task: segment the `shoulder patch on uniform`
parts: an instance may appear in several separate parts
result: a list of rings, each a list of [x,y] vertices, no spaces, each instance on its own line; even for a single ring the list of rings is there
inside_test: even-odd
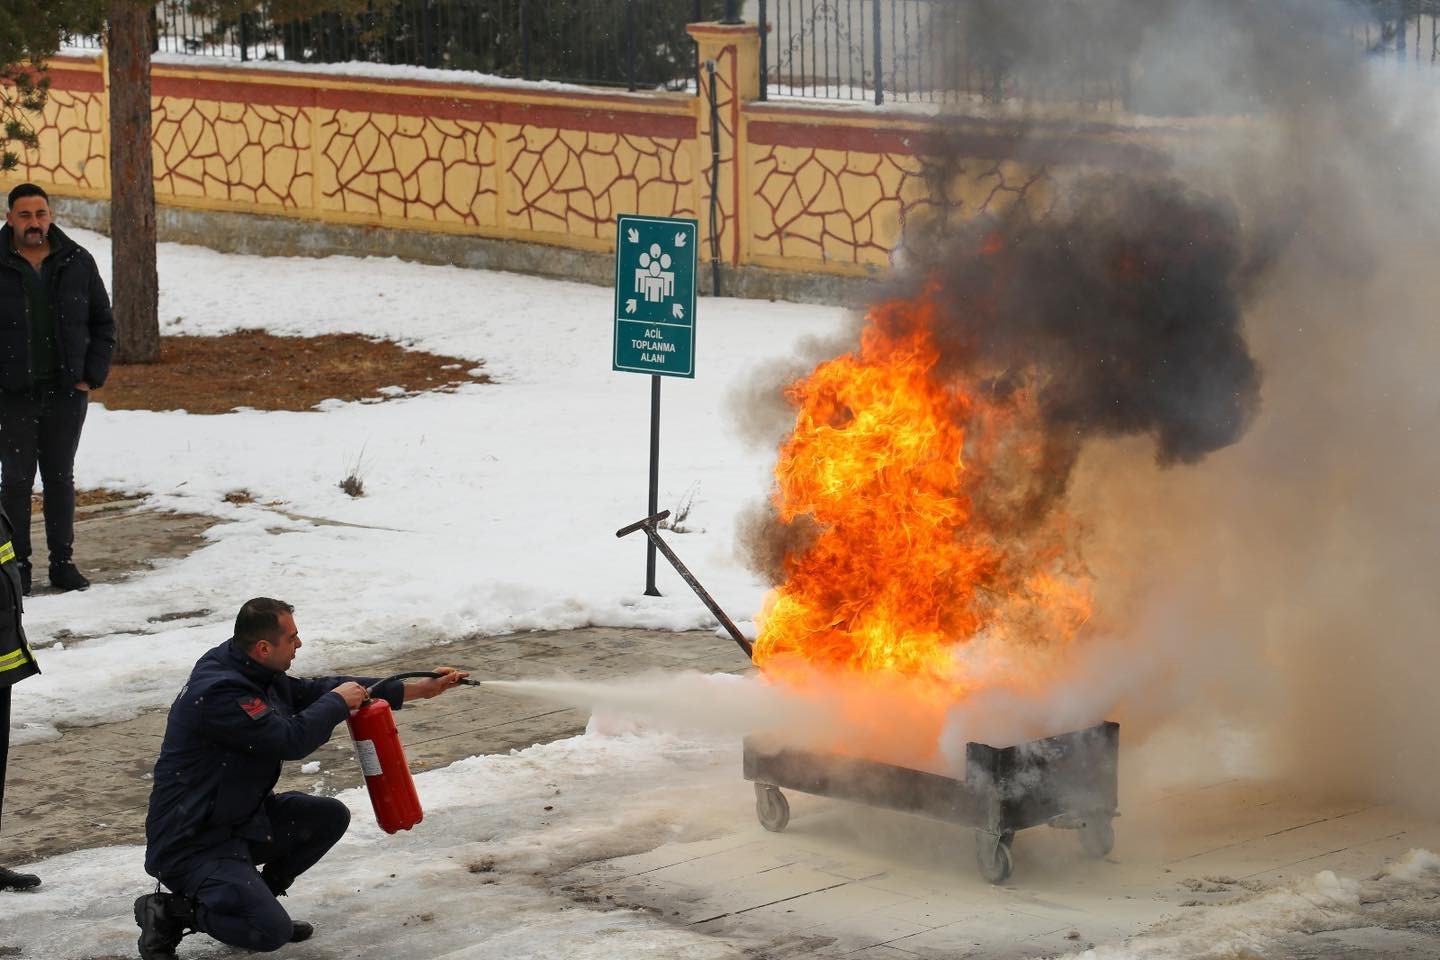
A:
[[[250,718],[258,720],[269,711],[269,707],[260,697],[250,697],[248,698],[242,698],[239,702],[241,708]]]

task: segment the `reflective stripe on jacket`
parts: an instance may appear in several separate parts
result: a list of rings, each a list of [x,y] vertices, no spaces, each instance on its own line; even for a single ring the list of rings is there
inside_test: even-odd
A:
[[[12,542],[12,527],[7,516],[0,509],[0,687],[8,687],[41,671],[29,648],[22,624],[23,601],[19,568]]]

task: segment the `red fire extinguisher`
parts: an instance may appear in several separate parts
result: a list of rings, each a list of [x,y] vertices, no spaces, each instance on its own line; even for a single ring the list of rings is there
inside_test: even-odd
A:
[[[390,705],[386,700],[372,697],[376,687],[392,680],[420,677],[434,678],[441,675],[433,672],[412,672],[394,675],[367,688],[367,698],[347,721],[378,824],[388,834],[409,829],[423,820],[423,810],[408,766]],[[475,681],[465,680],[466,685],[476,685]]]

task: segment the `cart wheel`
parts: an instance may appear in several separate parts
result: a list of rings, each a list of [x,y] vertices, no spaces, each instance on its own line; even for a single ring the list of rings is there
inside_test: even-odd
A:
[[[1010,850],[1013,834],[1008,832],[998,836],[984,831],[976,831],[976,849],[979,872],[984,879],[993,884],[1003,883],[1010,875],[1012,868],[1012,859]]]
[[[781,832],[785,830],[790,818],[790,808],[787,800],[781,791],[773,785],[754,783],[756,798],[756,810],[759,821],[764,828],[772,832]]]
[[[1114,843],[1114,834],[1111,817],[1097,816],[1092,818],[1087,818],[1084,825],[1078,831],[1081,845],[1086,854],[1097,859],[1105,858],[1112,850]]]

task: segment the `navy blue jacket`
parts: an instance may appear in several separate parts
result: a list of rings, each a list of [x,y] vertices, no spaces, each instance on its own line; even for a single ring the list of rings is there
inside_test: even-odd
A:
[[[100,388],[107,379],[116,342],[111,305],[96,263],[90,254],[52,223],[48,236],[56,262],[51,289],[59,360],[67,387],[84,380],[93,388]],[[16,393],[32,389],[33,377],[30,367],[30,307],[25,287],[25,271],[33,269],[13,250],[12,228],[7,224],[0,228],[0,389]]]
[[[160,879],[177,877],[203,861],[226,857],[248,859],[250,842],[267,843],[272,833],[265,805],[279,777],[283,760],[301,760],[327,741],[335,727],[348,716],[348,707],[333,689],[348,680],[370,686],[374,678],[348,677],[297,678],[265,668],[228,640],[202,656],[170,709],[165,735],[155,769],[146,825],[145,871]],[[404,698],[403,681],[394,681],[375,691],[398,710]]]

